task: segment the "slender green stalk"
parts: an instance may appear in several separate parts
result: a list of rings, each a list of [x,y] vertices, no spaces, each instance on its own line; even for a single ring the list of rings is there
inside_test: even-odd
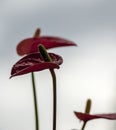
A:
[[[56,124],[57,110],[57,94],[56,81],[56,77],[55,73],[53,69],[50,69],[51,75],[52,75],[53,85],[53,130],[56,130]]]
[[[37,99],[36,88],[35,81],[34,74],[32,71],[31,76],[32,81],[33,93],[34,102],[35,116],[35,122],[36,130],[39,130],[39,124],[38,111]],[[41,30],[38,28],[37,28],[35,32],[33,37],[36,38],[38,38],[40,35]]]
[[[33,89],[33,94],[34,102],[35,116],[35,122],[36,130],[39,130],[39,125],[38,112],[38,108],[37,101],[36,88],[35,84],[34,73],[32,71],[31,76]]]
[[[56,76],[54,70],[55,69],[50,69],[51,75],[52,75],[53,85],[53,130],[56,130],[56,123],[57,109],[57,95],[56,82]],[[46,48],[42,45],[40,45],[39,48],[39,50],[44,60],[44,61],[49,62],[53,61],[52,60],[48,53],[47,54]]]
[[[84,122],[82,126],[81,130],[84,130],[85,126],[86,126],[87,122]]]

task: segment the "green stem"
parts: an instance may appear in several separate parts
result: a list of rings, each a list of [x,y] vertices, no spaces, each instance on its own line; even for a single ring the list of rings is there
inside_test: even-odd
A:
[[[50,69],[51,75],[52,75],[53,85],[53,130],[56,130],[56,118],[57,114],[56,116],[57,112],[57,95],[56,82],[56,76],[54,70],[55,69]],[[47,52],[45,47],[43,45],[39,45],[39,50],[41,54],[41,55],[43,58],[45,62],[52,62],[52,60],[50,56]]]
[[[56,82],[56,77],[55,73],[53,69],[50,69],[51,75],[52,75],[53,85],[53,130],[56,130],[56,124],[57,110],[57,95]]]
[[[35,120],[36,130],[39,130],[39,124],[38,121],[39,123],[38,114],[38,108],[37,101],[36,88],[35,84],[34,73],[32,71],[31,76],[32,80],[33,92],[34,103],[35,115]]]
[[[84,130],[85,126],[86,126],[87,122],[84,122],[82,127],[81,130]]]

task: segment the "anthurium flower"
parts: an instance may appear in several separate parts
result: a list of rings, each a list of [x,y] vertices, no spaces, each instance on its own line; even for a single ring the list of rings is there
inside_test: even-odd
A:
[[[56,68],[58,69],[60,64],[62,64],[63,60],[60,56],[53,53],[49,53],[50,56],[52,60],[51,62],[47,62],[44,60],[39,52],[35,52],[37,53],[33,53],[26,56],[21,59],[14,65],[13,66],[11,72],[11,77],[25,74],[32,72],[39,71],[46,69],[52,69]]]
[[[85,122],[95,119],[102,118],[112,120],[116,120],[116,113],[102,114],[91,114],[78,112],[74,112],[74,113],[78,119],[79,119]]]
[[[91,107],[92,103],[91,99],[88,99],[86,102],[85,112],[84,113],[80,112],[78,112],[74,111],[74,113],[78,119],[82,120],[84,122],[82,126],[81,130],[85,130],[84,129],[88,121],[95,119],[100,119],[100,118],[112,120],[116,120],[116,113],[101,114],[90,114]]]
[[[76,45],[75,43],[71,41],[60,37],[50,36],[37,36],[39,37],[34,37],[25,39],[20,42],[19,43],[17,46],[17,52],[19,55],[23,55],[35,52],[38,52],[38,48],[39,44],[43,44],[47,50],[48,49],[57,47],[70,46],[76,46]],[[38,29],[39,31],[41,30],[39,29]]]

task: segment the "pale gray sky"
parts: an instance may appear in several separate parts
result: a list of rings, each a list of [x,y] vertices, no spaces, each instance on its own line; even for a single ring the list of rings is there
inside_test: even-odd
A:
[[[27,37],[31,37],[38,26],[42,29],[42,35],[49,35],[60,36],[72,40],[78,44],[78,47],[71,47],[54,49],[49,51],[62,55],[64,62],[61,66],[60,70],[56,70],[58,81],[58,121],[57,130],[69,130],[74,128],[78,129],[82,126],[73,114],[73,110],[82,111],[84,110],[84,106],[87,98],[91,98],[93,101],[92,113],[116,112],[115,94],[116,84],[116,13],[116,1],[114,0],[41,0],[5,0],[0,2],[0,18],[1,16],[0,25],[0,57],[1,61],[0,84],[0,130],[30,130],[34,129],[34,120],[33,103],[30,76],[29,74],[11,79],[9,79],[11,68],[14,63],[21,58],[16,53],[15,48],[19,41]],[[51,124],[52,114],[52,85],[49,71],[44,71],[36,74],[36,78],[38,91],[38,96],[40,116],[40,130],[46,129],[51,129],[52,123]],[[88,123],[86,130],[92,129],[95,130],[102,129],[109,130],[115,130],[116,126],[116,121],[98,120]],[[44,82],[45,78],[47,82]]]

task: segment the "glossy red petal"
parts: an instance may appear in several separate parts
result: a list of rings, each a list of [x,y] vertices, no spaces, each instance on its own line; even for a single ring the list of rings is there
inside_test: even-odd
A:
[[[73,42],[66,39],[57,37],[49,36],[41,36],[37,38],[29,38],[22,41],[17,45],[17,52],[19,55],[30,54],[28,53],[38,52],[38,48],[39,44],[43,44],[47,50],[48,49],[57,47],[70,46],[75,46],[77,45]]]
[[[101,118],[112,120],[116,120],[116,113],[104,114],[89,114],[78,112],[74,112],[77,118],[85,122],[91,120]]]
[[[32,72],[39,71],[46,69],[52,69],[57,68],[58,70],[60,63],[61,65],[63,61],[61,57],[58,55],[51,53],[49,53],[50,57],[52,58],[52,62],[45,62],[41,56],[41,54],[39,53],[32,53],[34,54],[30,54],[26,56],[17,62],[12,68],[11,73],[11,77],[15,76],[22,75]]]

